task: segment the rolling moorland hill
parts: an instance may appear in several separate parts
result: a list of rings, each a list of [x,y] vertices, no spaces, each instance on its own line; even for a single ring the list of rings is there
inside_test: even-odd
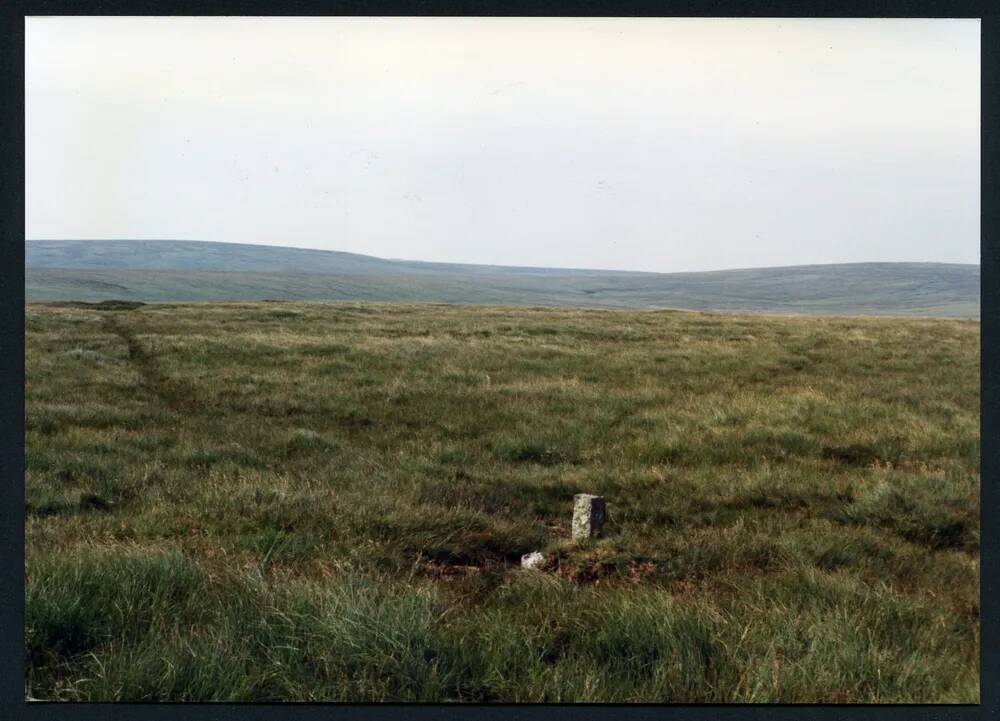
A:
[[[27,302],[118,299],[140,301],[349,300],[646,309],[650,308],[844,315],[895,315],[979,318],[980,266],[976,265],[924,263],[863,263],[662,274],[658,273],[437,263],[385,259],[350,253],[293,248],[195,241],[77,240],[30,240],[26,242],[26,298]]]

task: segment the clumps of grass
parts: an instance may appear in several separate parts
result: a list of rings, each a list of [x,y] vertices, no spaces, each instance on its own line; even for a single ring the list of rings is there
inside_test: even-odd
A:
[[[760,530],[739,521],[728,526],[667,531],[651,543],[639,549],[626,535],[613,532],[607,538],[559,545],[552,555],[551,571],[575,584],[630,585],[651,582],[678,585],[684,587],[708,583],[714,584],[731,577],[740,576],[749,578],[768,573],[779,573],[799,566],[794,554],[777,539]]]
[[[460,508],[471,509],[485,513],[501,515],[510,513],[522,507],[521,499],[508,487],[492,478],[476,479],[459,469],[442,478],[423,478],[418,481],[413,493],[415,503],[427,505],[440,505],[450,508]]]
[[[131,430],[140,430],[164,421],[167,414],[160,409],[130,404],[127,400],[117,405],[102,403],[90,397],[89,402],[74,405],[44,406],[29,408],[26,420],[26,429],[48,434],[74,427],[98,429],[121,428]]]
[[[32,483],[26,490],[25,510],[28,515],[38,517],[71,515],[90,512],[108,512],[135,496],[138,483],[130,477],[122,478],[110,476],[103,476],[97,479],[87,478],[78,480],[73,477],[65,478],[57,475],[53,481]]]
[[[357,518],[354,522],[363,524],[374,536],[396,547],[407,559],[428,559],[436,563],[451,565],[498,566],[517,562],[524,553],[543,547],[547,541],[546,529],[534,519],[492,516],[469,507],[403,504],[397,501],[386,505],[380,512]]]
[[[286,308],[284,309],[275,310],[270,312],[269,316],[273,318],[287,319],[288,318],[297,318],[303,316],[303,311],[295,309]]]
[[[63,430],[63,424],[56,419],[51,417],[34,415],[30,413],[26,415],[25,424],[25,431],[48,436]]]
[[[781,509],[787,511],[800,510],[813,507],[818,508],[840,507],[845,492],[830,482],[822,483],[804,483],[798,474],[782,465],[778,465],[772,468],[765,467],[733,482],[730,492],[714,506],[736,510],[743,509]],[[699,505],[712,506],[703,502]]]
[[[836,535],[829,535],[825,527],[817,528],[813,525],[800,533],[788,534],[781,540],[782,545],[795,557],[808,565],[827,571],[842,569],[860,570],[870,568],[883,579],[889,577],[891,566],[898,561],[897,555],[890,544],[881,541],[868,530],[861,527],[852,533],[838,527]]]
[[[790,457],[805,457],[813,455],[817,452],[819,445],[814,439],[798,431],[786,430],[756,429],[744,435],[742,443],[750,447],[742,451],[752,456],[759,456],[769,460],[783,460]]]
[[[46,559],[29,570],[26,605],[29,694],[40,699],[176,701],[365,701],[650,702],[801,702],[808,699],[832,702],[975,701],[975,635],[931,606],[843,576],[794,571],[776,580],[751,580],[721,596],[672,595],[654,587],[578,587],[542,573],[512,574],[477,606],[462,611],[441,586],[344,576],[329,582],[290,580],[277,585],[224,570],[211,575],[190,559],[175,552],[90,552],[73,559]],[[84,680],[70,687],[57,681],[66,674]]]
[[[440,450],[437,454],[436,458],[437,462],[445,466],[465,466],[470,465],[473,461],[473,454],[466,448],[456,445],[448,445]]]
[[[295,428],[288,434],[284,444],[284,451],[287,456],[305,455],[331,449],[334,444],[321,434],[313,430],[305,428]]]
[[[226,593],[211,592],[208,575],[183,555],[87,555],[69,569],[66,561],[39,565],[30,577],[27,601],[27,652],[33,662],[27,688],[36,699],[178,701],[194,700],[263,701],[290,698],[319,701],[540,700],[693,700],[710,697],[721,649],[706,618],[652,592],[629,598],[614,594],[576,594],[568,587],[537,588],[533,582],[509,584],[494,603],[470,617],[455,618],[452,605],[440,591],[423,583],[415,587],[346,579],[328,585],[297,581],[275,588],[250,579],[222,578]],[[55,671],[70,672],[88,679],[72,688],[54,685]]]
[[[339,413],[335,416],[337,423],[346,429],[353,430],[361,430],[368,429],[376,425],[376,421],[358,409],[350,409]]]
[[[855,501],[836,516],[845,522],[890,528],[908,541],[925,545],[933,549],[979,550],[979,533],[975,521],[975,508],[970,500],[947,493],[943,479],[884,479],[868,485],[860,493]]]
[[[309,528],[294,530],[289,530],[274,525],[260,524],[259,528],[248,531],[248,535],[240,539],[237,548],[252,552],[259,559],[257,569],[262,576],[274,564],[289,564],[299,562],[309,558],[316,548],[326,540]]]
[[[203,473],[217,467],[256,468],[267,467],[267,460],[255,449],[242,447],[238,445],[230,445],[221,447],[186,447],[178,449],[171,457],[173,461],[191,470]]]
[[[70,360],[98,365],[107,362],[108,358],[101,353],[92,349],[87,349],[78,347],[65,352],[64,356]]]
[[[848,466],[870,466],[876,463],[893,464],[899,462],[905,453],[897,439],[880,439],[872,443],[855,443],[843,445],[823,446],[821,456],[825,459],[832,460]]]
[[[432,588],[409,590],[357,580],[326,586],[296,582],[277,588],[226,573],[213,579],[191,559],[174,552],[152,554],[88,552],[75,559],[50,559],[34,565],[28,577],[26,604],[26,652],[29,659],[28,694],[35,698],[56,700],[255,701],[295,698],[301,700],[428,700],[436,697],[442,684],[436,656],[455,647],[442,640],[440,617],[445,608]],[[71,688],[57,683],[58,674],[68,672],[84,678]]]
[[[549,466],[575,462],[579,459],[577,449],[555,442],[547,442],[536,440],[505,439],[494,444],[493,451],[497,458],[510,463],[523,464],[534,464]]]
[[[815,570],[794,571],[778,579],[754,580],[742,594],[726,597],[721,604],[723,617],[733,621],[725,633],[732,653],[730,669],[738,670],[738,679],[729,678],[724,686],[743,689],[738,696],[750,702],[775,701],[794,703],[819,696],[831,703],[891,703],[900,699],[969,702],[979,697],[974,681],[978,643],[974,629],[943,612],[938,604],[893,594],[880,584],[869,585],[843,573],[829,574]],[[943,659],[949,655],[963,669],[949,675],[944,668],[957,668]],[[748,624],[748,610],[758,609]],[[760,659],[760,663],[747,663],[750,658]]]
[[[470,700],[498,700],[518,702],[693,702],[717,699],[715,688],[725,664],[725,649],[719,644],[710,619],[694,605],[681,603],[655,590],[579,588],[535,574],[515,577],[495,594],[495,601],[474,620],[458,628],[477,668],[469,675],[479,683],[464,690]]]
[[[66,661],[114,641],[138,641],[149,625],[170,618],[201,615],[199,597],[207,599],[208,579],[195,562],[178,554],[106,553],[84,551],[71,557],[53,556],[36,559],[28,568],[25,611],[26,651],[30,660]]]
[[[104,479],[109,475],[109,465],[102,464],[89,457],[61,452],[53,447],[48,450],[33,454],[26,458],[26,470],[44,475],[61,484],[71,484]]]
[[[219,491],[214,497],[205,500],[192,511],[192,517],[199,524],[212,528],[222,535],[221,541],[228,547],[255,552],[259,558],[271,552],[271,560],[293,563],[322,554],[322,550],[338,533],[337,518],[341,505],[328,494],[305,489],[283,490],[243,487]]]
[[[191,469],[205,470],[222,461],[223,455],[219,452],[215,450],[202,448],[184,450],[180,459],[184,465]]]
[[[700,430],[692,431],[685,436],[678,434],[671,438],[638,439],[630,446],[629,454],[639,462],[685,466],[720,465],[738,465],[750,467],[767,463],[781,462],[817,455],[820,445],[811,437],[798,431],[758,427],[749,430],[743,429],[722,434],[718,430],[704,431]]]
[[[79,509],[78,498],[74,498],[74,494],[59,491],[50,487],[35,484],[26,490],[25,509],[27,515],[41,517],[72,513]]]
[[[635,553],[633,549],[606,542],[583,541],[570,545],[560,545],[551,555],[545,570],[556,573],[559,577],[576,584],[584,585],[596,583],[626,583],[638,577],[646,575],[664,575],[665,570],[661,561]]]

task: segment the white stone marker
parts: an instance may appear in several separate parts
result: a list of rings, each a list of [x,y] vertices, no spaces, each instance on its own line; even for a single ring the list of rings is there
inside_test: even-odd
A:
[[[574,510],[572,524],[572,536],[574,540],[601,536],[606,515],[606,505],[604,497],[588,494],[576,494],[574,498]]]
[[[521,562],[522,569],[537,569],[541,567],[546,560],[544,554],[538,551],[522,555]]]

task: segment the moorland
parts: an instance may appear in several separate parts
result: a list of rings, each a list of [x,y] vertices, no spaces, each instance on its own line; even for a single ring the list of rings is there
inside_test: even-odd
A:
[[[959,319],[778,316],[672,311],[599,310],[353,302],[103,303],[57,302],[26,306],[26,694],[44,700],[792,702],[978,702],[979,695],[979,323]],[[573,542],[569,534],[572,497],[583,491],[605,496],[609,515],[605,538]],[[520,555],[539,549],[548,557],[542,570],[521,570]]]

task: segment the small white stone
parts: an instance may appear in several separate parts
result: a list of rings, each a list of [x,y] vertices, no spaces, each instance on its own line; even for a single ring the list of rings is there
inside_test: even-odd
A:
[[[521,567],[525,569],[539,569],[544,563],[546,559],[544,554],[538,551],[537,551],[523,555],[521,559]]]

